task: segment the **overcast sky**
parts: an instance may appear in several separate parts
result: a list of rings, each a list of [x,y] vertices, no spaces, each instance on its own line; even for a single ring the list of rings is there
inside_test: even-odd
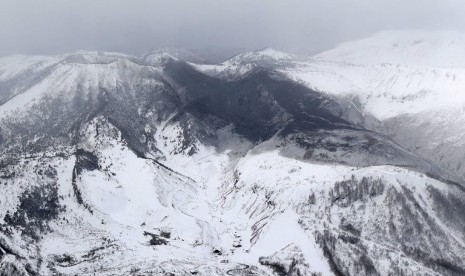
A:
[[[17,53],[30,54],[53,54],[81,50],[99,50],[116,51],[139,54],[153,47],[170,46],[189,48],[224,47],[234,47],[254,49],[272,47],[282,50],[305,50],[310,51],[329,48],[341,42],[366,36],[376,32],[388,29],[443,29],[465,31],[465,0],[247,0],[53,0],[0,0],[0,55]]]

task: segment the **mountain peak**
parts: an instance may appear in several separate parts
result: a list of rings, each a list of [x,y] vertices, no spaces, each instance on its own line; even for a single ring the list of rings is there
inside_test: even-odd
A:
[[[191,55],[183,49],[161,48],[139,57],[93,52],[70,53],[54,57],[14,57],[0,61],[0,275],[128,275],[136,273],[142,275],[224,275],[228,274],[257,275],[293,274],[312,275],[396,275],[402,272],[424,275],[465,275],[464,187],[465,119],[463,108],[454,109],[465,83],[464,70],[390,66],[354,65],[349,63],[303,60],[270,48],[244,53],[220,64],[199,64],[173,61],[188,61]],[[395,58],[413,65],[416,58],[426,60],[425,49],[450,49],[450,39],[436,45],[434,38],[387,33],[357,42],[371,63]],[[349,44],[326,54],[335,59],[348,56],[351,63],[366,57]],[[432,109],[453,100],[445,111]]]
[[[265,61],[274,61],[289,60],[293,59],[293,56],[289,54],[279,51],[269,47],[263,49],[255,51],[247,52],[239,54],[235,56],[229,60],[230,62],[239,63],[251,63]]]
[[[366,38],[350,42],[344,43],[331,50],[319,54],[315,56],[318,59],[333,61],[342,61],[347,63],[362,64],[369,64],[373,65],[386,63],[411,66],[436,67],[465,67],[465,35],[459,32],[451,31],[404,30],[391,30],[378,33]]]
[[[292,55],[289,54],[272,48],[270,47],[266,47],[266,48],[253,52],[257,54],[257,55],[270,57],[278,59],[281,59],[286,58],[284,59],[292,58]]]
[[[160,61],[168,59],[181,60],[188,62],[203,63],[205,60],[193,52],[187,49],[174,47],[163,47],[161,48],[153,48],[149,53],[144,56],[144,59],[150,61]]]

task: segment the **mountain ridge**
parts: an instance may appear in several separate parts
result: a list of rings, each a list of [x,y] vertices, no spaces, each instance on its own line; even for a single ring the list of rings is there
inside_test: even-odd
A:
[[[266,50],[237,56],[235,61],[216,65],[198,65],[158,52],[154,58],[82,53],[56,58],[35,59],[8,70],[5,59],[0,60],[0,94],[6,101],[0,107],[0,152],[0,272],[12,275],[161,275],[253,275],[340,275],[417,275],[459,275],[465,273],[465,237],[463,219],[465,192],[458,170],[429,160],[408,147],[405,138],[391,139],[381,123],[370,117],[362,96],[347,99],[327,89],[314,89],[294,72],[320,67],[320,63]]]

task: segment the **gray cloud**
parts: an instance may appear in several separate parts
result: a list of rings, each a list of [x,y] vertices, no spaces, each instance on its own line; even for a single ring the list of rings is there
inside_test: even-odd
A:
[[[465,6],[461,0],[247,0],[65,0],[0,0],[0,55],[17,53],[32,54],[53,54],[79,50],[102,50],[140,53],[153,47],[170,46],[189,48],[222,47],[259,48],[270,46],[284,50],[303,50],[312,51],[330,47],[340,42],[365,36],[375,32],[387,29],[406,29],[419,28],[448,29],[465,31]]]

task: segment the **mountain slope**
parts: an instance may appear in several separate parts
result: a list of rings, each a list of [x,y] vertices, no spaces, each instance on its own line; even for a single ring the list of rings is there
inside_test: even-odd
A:
[[[139,58],[107,53],[80,53],[51,58],[38,64],[35,57],[1,75],[2,94],[8,95],[0,108],[0,272],[9,275],[225,275],[319,275],[393,275],[462,275],[465,271],[465,234],[462,220],[465,191],[458,178],[430,161],[417,156],[383,135],[363,128],[364,114],[343,104],[339,99],[319,92],[289,78],[281,66],[293,60],[265,49],[264,53],[236,57],[241,64],[257,63],[246,73],[233,76],[206,74],[197,67],[164,54]]]
[[[364,121],[365,127],[388,135],[410,150],[439,163],[446,168],[457,173],[463,178],[465,174],[465,168],[460,160],[464,154],[463,133],[463,107],[465,103],[465,74],[463,60],[465,53],[465,43],[463,34],[453,32],[392,31],[381,33],[369,38],[345,44],[305,60],[297,60],[292,66],[280,67],[281,71],[293,79],[301,82],[315,90],[330,94],[354,106],[366,116],[371,116],[375,119]]]
[[[408,30],[397,31],[393,30],[378,33],[370,37],[355,41],[344,43],[331,50],[315,55],[314,58],[326,61],[344,62],[348,63],[370,65],[377,65],[385,63],[406,65],[419,67],[452,68],[461,68],[465,67],[465,63],[463,57],[465,57],[465,50],[462,48],[465,43],[465,35],[459,32],[447,31],[438,31]]]
[[[227,79],[234,79],[242,76],[254,68],[260,67],[278,71],[290,78],[307,86],[313,90],[333,97],[350,113],[356,113],[350,118],[366,128],[385,134],[415,153],[439,163],[448,170],[459,175],[463,179],[465,175],[465,168],[460,160],[464,154],[463,133],[463,107],[465,103],[465,73],[462,60],[465,55],[465,46],[464,35],[456,32],[438,31],[413,31],[386,31],[365,39],[343,44],[331,50],[306,58],[291,56],[278,53],[269,55],[254,52],[243,54],[249,58],[235,60],[234,58],[221,64],[205,66],[197,65],[197,69],[207,74]],[[268,55],[274,58],[260,58]]]

